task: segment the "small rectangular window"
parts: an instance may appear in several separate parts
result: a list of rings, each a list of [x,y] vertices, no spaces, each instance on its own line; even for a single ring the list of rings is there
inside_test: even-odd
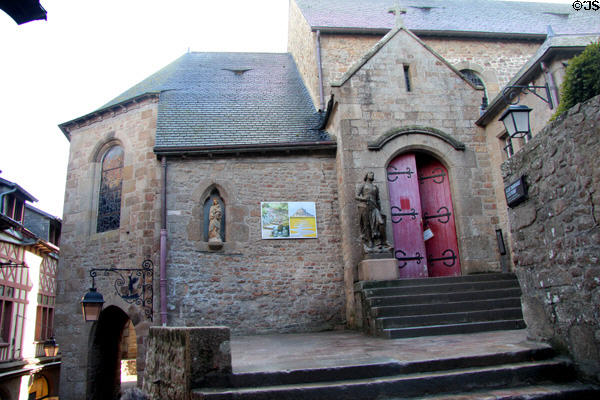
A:
[[[409,65],[404,65],[403,67],[405,83],[405,87],[407,92],[411,92],[411,85],[409,69]]]

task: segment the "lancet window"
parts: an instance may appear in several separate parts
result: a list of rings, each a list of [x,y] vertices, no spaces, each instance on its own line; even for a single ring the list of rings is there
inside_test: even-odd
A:
[[[100,188],[99,193],[98,206],[97,233],[118,229],[120,225],[121,197],[122,193],[122,174],[124,158],[124,153],[122,148],[118,146],[113,146],[104,155],[102,159],[102,167]]]

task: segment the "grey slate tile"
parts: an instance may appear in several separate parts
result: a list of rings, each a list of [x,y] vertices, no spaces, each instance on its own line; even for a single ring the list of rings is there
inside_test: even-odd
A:
[[[111,101],[103,108],[147,92],[160,92],[156,137],[156,147],[185,147],[254,144],[276,144],[332,140],[326,133],[316,130],[321,117],[315,110],[311,99],[290,54],[262,53],[188,53]]]
[[[551,25],[556,34],[592,33],[600,31],[600,19],[595,11],[575,11],[570,4],[494,1],[496,0],[401,0],[400,4],[407,12],[403,17],[405,25],[413,31],[432,32],[439,31],[542,34],[547,33],[547,26]],[[295,0],[310,26],[314,27],[390,29],[394,26],[395,17],[387,11],[398,4],[398,0]]]

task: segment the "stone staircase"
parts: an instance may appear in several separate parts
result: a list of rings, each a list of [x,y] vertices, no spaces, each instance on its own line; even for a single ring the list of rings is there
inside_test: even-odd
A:
[[[363,328],[367,333],[390,338],[402,338],[437,335],[469,333],[496,330],[509,330],[525,328],[521,308],[520,297],[521,293],[518,281],[514,274],[500,273],[466,275],[468,276],[359,282],[355,284],[355,296],[362,315]]]
[[[409,362],[390,362],[323,368],[244,373],[206,380],[202,389],[192,390],[190,399],[217,400],[238,399],[242,400],[281,399],[331,400],[392,399],[503,399],[574,399],[583,400],[600,398],[600,389],[591,385],[576,382],[574,368],[568,360],[558,357],[550,346],[540,345],[534,348],[510,352]]]

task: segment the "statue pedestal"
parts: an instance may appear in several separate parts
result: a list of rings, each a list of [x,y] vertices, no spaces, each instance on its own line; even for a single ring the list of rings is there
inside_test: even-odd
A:
[[[399,278],[398,261],[394,258],[383,258],[379,259],[368,259],[361,261],[358,267],[358,275],[359,281],[395,280]]]
[[[212,250],[218,250],[222,248],[223,246],[223,242],[220,240],[216,238],[211,238],[208,242],[209,249]]]

